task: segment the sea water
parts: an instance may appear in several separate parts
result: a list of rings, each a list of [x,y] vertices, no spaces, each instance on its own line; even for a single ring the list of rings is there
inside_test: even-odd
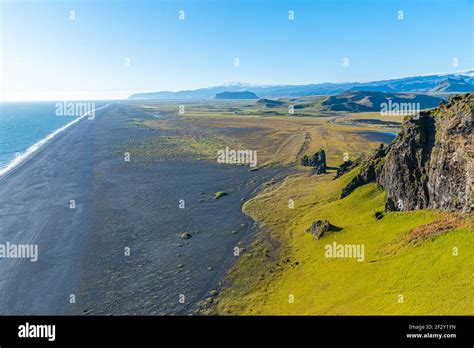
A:
[[[12,167],[23,156],[27,155],[27,152],[33,152],[41,146],[54,132],[59,130],[81,116],[78,112],[64,112],[64,102],[4,102],[0,104],[0,175],[5,172],[7,168]],[[88,105],[94,105],[95,109],[105,106],[107,102],[94,102]]]

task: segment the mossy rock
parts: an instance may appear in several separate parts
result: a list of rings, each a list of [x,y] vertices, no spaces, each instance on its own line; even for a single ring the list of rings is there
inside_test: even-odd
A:
[[[223,191],[219,191],[214,194],[214,199],[219,199],[224,196],[228,195],[228,193]]]

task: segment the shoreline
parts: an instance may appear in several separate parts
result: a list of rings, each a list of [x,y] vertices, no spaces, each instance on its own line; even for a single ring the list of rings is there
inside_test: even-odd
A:
[[[26,161],[2,178],[0,189],[0,241],[19,244],[30,243],[38,245],[38,259],[36,263],[25,259],[5,259],[0,270],[0,314],[22,315],[178,315],[193,314],[200,301],[211,296],[210,292],[217,288],[235,260],[233,251],[237,244],[252,236],[251,219],[240,210],[244,201],[252,197],[260,185],[286,169],[267,168],[253,171],[241,166],[229,166],[200,160],[165,160],[158,157],[133,156],[129,163],[124,161],[123,154],[137,144],[146,143],[157,133],[129,123],[135,117],[152,118],[139,108],[118,104],[101,112],[93,122],[81,122],[56,136]],[[228,195],[220,199],[212,198],[216,191],[227,191]],[[179,237],[184,230],[193,235],[188,241]],[[180,199],[186,200],[186,209],[178,209]],[[186,296],[185,304],[178,302],[180,293]],[[124,255],[124,248],[130,248],[130,256]],[[76,302],[70,303],[69,298],[73,293]],[[69,206],[74,199],[74,210]]]
[[[87,112],[61,127],[53,131],[46,136],[35,143],[31,145],[14,159],[8,163],[4,168],[0,168],[0,181],[22,164],[34,157],[37,152],[43,148],[53,139],[58,135],[87,116],[92,112],[95,113],[95,112],[111,105],[110,103],[105,105],[91,111]]]

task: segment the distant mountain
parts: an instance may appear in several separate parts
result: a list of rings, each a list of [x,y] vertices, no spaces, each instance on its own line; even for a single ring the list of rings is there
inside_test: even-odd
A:
[[[258,104],[266,108],[270,108],[282,106],[286,104],[285,102],[276,100],[266,99],[261,99],[257,101],[257,105]]]
[[[362,83],[355,82],[343,83],[326,83],[302,85],[269,85],[265,86],[236,83],[193,90],[187,90],[175,92],[166,91],[134,94],[127,99],[132,100],[172,100],[201,99],[213,99],[216,94],[224,92],[237,92],[248,91],[254,93],[262,98],[270,99],[274,98],[289,97],[320,96],[337,94],[351,89],[360,90],[394,93],[405,92],[428,93],[449,78],[456,79],[462,78],[468,84],[474,84],[474,71],[467,71],[467,72],[448,74],[440,74],[410,77]],[[445,93],[465,92],[465,89],[458,91],[450,91]],[[463,88],[459,84],[449,89]]]
[[[322,102],[322,106],[331,111],[364,112],[372,112],[381,111],[382,107],[382,104],[389,105],[393,105],[398,107],[403,103],[404,105],[417,103],[420,109],[432,108],[438,106],[443,99],[433,96],[418,94],[398,93],[398,94],[373,91],[368,91],[350,90],[343,93],[329,97]]]
[[[430,91],[433,93],[442,93],[463,92],[474,92],[474,86],[471,84],[466,82],[463,78],[459,77],[457,78],[448,78],[446,79],[437,86]]]
[[[217,93],[214,98],[214,99],[218,100],[227,99],[258,99],[258,97],[255,93],[247,91],[236,92],[232,92],[226,91],[225,92]]]

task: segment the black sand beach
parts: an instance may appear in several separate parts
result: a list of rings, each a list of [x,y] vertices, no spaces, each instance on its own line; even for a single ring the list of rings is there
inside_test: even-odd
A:
[[[173,161],[132,157],[126,162],[123,155],[131,141],[153,136],[153,131],[133,126],[128,122],[135,117],[154,117],[135,106],[116,104],[97,112],[95,120],[85,119],[59,135],[33,157],[0,180],[0,243],[38,244],[38,262],[27,259],[0,259],[0,314],[188,314],[194,312],[199,301],[211,298],[210,290],[218,290],[219,283],[235,259],[234,247],[249,241],[253,227],[252,221],[241,212],[242,198],[249,199],[262,183],[285,174],[285,169],[262,169],[250,172],[248,167],[179,159]],[[219,190],[230,194],[217,200],[211,196]],[[180,234],[186,231],[193,236],[189,239],[181,239]],[[180,200],[184,200],[185,209],[179,207]],[[75,209],[70,208],[71,200],[75,200]]]

